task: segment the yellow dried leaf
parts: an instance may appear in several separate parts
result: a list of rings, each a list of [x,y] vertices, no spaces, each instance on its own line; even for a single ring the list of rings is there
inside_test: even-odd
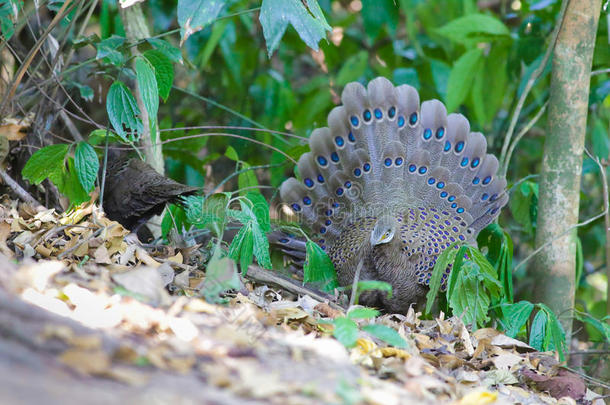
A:
[[[410,358],[411,356],[412,355],[405,351],[404,350],[393,347],[383,347],[385,348],[381,348],[381,352],[384,357],[395,357],[406,360]]]
[[[179,252],[175,255],[167,258],[167,260],[175,263],[182,264],[183,262],[183,257],[181,253]]]
[[[64,364],[70,367],[76,371],[84,375],[98,375],[107,371],[111,365],[111,361],[108,355],[100,350],[94,350],[94,351],[79,349],[68,349],[60,355],[59,360]]]
[[[37,253],[39,253],[42,257],[49,258],[50,258],[53,252],[52,250],[46,247],[41,244],[38,244],[35,249]]]
[[[498,394],[497,392],[481,391],[473,391],[464,396],[458,403],[460,405],[481,405],[492,404],[497,400]]]

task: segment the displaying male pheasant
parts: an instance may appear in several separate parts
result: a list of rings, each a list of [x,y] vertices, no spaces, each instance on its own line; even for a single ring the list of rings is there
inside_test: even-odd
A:
[[[328,116],[328,127],[314,129],[309,141],[311,151],[302,155],[298,162],[299,179],[290,177],[280,187],[280,197],[301,219],[315,241],[327,252],[335,267],[340,285],[351,285],[358,264],[363,263],[359,280],[381,280],[393,285],[393,296],[389,299],[382,292],[367,292],[361,296],[361,303],[371,306],[382,306],[392,312],[406,312],[412,303],[421,303],[427,291],[433,268],[439,255],[455,241],[473,242],[478,232],[495,219],[508,199],[505,189],[506,179],[496,176],[498,161],[492,154],[486,154],[486,139],[481,133],[471,132],[468,120],[461,114],[447,114],[445,106],[437,99],[420,103],[418,92],[408,84],[395,87],[385,78],[380,77],[371,81],[365,89],[360,83],[348,83],[342,94],[343,105],[333,109]],[[450,271],[449,267],[443,277],[443,289]]]

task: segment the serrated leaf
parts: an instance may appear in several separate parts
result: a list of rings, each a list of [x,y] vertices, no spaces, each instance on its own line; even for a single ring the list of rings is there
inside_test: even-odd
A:
[[[179,48],[175,47],[167,41],[157,38],[146,38],[147,42],[151,44],[154,47],[172,62],[181,63],[183,61],[181,52]]]
[[[78,179],[84,190],[88,192],[93,191],[99,168],[99,161],[94,149],[87,142],[81,141],[78,144],[75,150],[75,167]]]
[[[136,100],[129,88],[119,81],[115,81],[111,86],[107,95],[106,106],[107,112],[111,123],[117,134],[122,138],[124,142],[134,142],[139,137],[136,135],[142,132],[142,123],[139,117],[140,113]],[[128,133],[125,129],[136,132]]]
[[[447,88],[446,107],[448,112],[453,112],[466,98],[472,86],[473,80],[475,75],[480,73],[482,65],[482,50],[477,48],[465,53],[456,61],[449,76]]]
[[[144,53],[144,57],[151,63],[154,68],[154,73],[158,88],[158,92],[162,99],[166,102],[169,96],[172,86],[174,78],[174,68],[172,62],[161,51],[155,50],[150,50]]]
[[[120,36],[112,35],[112,36],[101,41],[96,45],[97,50],[96,59],[100,60],[105,58],[112,64],[116,66],[122,65],[124,61],[124,58],[122,54],[118,49],[123,45],[126,40],[125,38]]]
[[[182,38],[181,42],[183,42],[192,34],[204,28],[216,20],[223,9],[227,5],[227,0],[178,0],[177,12],[178,22],[182,30]]]
[[[380,311],[372,308],[362,307],[357,307],[351,309],[346,316],[350,319],[367,319],[374,318],[380,315]]]
[[[66,154],[69,150],[70,144],[56,144],[44,147],[35,152],[30,158],[22,170],[22,176],[34,184],[39,184],[48,177],[54,174],[61,174],[64,169],[64,161]]]
[[[437,260],[433,269],[429,285],[429,290],[426,296],[426,303],[425,314],[429,313],[435,300],[441,285],[442,277],[449,265],[454,261],[456,253],[454,247],[456,243],[453,243],[443,251]]]
[[[334,325],[333,336],[341,343],[346,347],[350,348],[355,346],[358,338],[358,329],[357,324],[353,321],[344,317],[340,317],[333,320]]]
[[[233,239],[229,247],[228,256],[235,261],[239,261],[240,257],[241,249],[242,244],[246,237],[246,233],[251,233],[250,225],[249,224],[242,226]]]
[[[488,15],[474,13],[453,20],[436,30],[437,33],[445,37],[451,41],[459,43],[464,43],[470,40],[489,41],[500,39],[510,39],[510,31],[505,24],[496,18]]]
[[[257,222],[261,228],[265,232],[269,232],[271,229],[270,223],[269,206],[266,200],[263,195],[257,192],[251,192],[251,191],[246,194],[246,198],[252,203],[252,211],[255,217]]]
[[[264,231],[262,229],[258,223],[252,223],[252,231],[254,242],[254,256],[256,257],[258,264],[262,267],[267,269],[271,269],[272,265],[269,250],[269,243]]]
[[[318,42],[322,39],[326,37],[326,32],[331,30],[316,0],[263,0],[259,19],[262,26],[269,57],[270,57],[277,48],[289,24],[293,26],[303,41],[312,49],[318,50]]]
[[[304,268],[304,282],[320,284],[325,291],[331,291],[338,286],[335,270],[331,260],[321,248],[317,244],[310,240],[306,241],[306,258]]]
[[[401,337],[399,333],[394,329],[385,325],[377,324],[373,324],[369,325],[362,326],[362,330],[367,332],[381,340],[395,347],[402,348],[406,348],[407,344],[405,340]]]
[[[239,259],[240,267],[242,275],[246,276],[248,267],[252,264],[253,260],[254,246],[254,241],[253,232],[246,232],[243,239],[241,243]]]
[[[157,116],[159,105],[159,91],[154,69],[151,63],[144,57],[138,56],[135,61],[136,76],[139,90],[145,108],[148,113],[151,137],[153,144],[156,143],[157,131]]]
[[[223,193],[217,193],[208,197],[198,196],[196,195],[183,197],[185,211],[188,222],[200,228],[206,228],[212,230],[217,237],[221,237],[224,231],[229,197]]]
[[[527,301],[521,301],[514,304],[506,304],[501,307],[503,316],[502,323],[504,326],[506,335],[513,338],[517,336],[522,327],[526,324],[535,305]]]
[[[539,351],[545,351],[545,339],[546,333],[547,315],[543,310],[539,310],[536,314],[533,320],[531,325],[530,332],[529,345],[538,350]]]

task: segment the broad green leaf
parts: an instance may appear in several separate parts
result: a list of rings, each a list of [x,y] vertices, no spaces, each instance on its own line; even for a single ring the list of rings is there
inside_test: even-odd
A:
[[[169,96],[172,86],[174,78],[174,68],[172,62],[161,51],[155,50],[150,50],[144,53],[144,57],[151,63],[154,68],[154,74],[158,88],[158,92],[162,99],[166,102]]]
[[[501,306],[503,317],[501,321],[504,326],[506,335],[510,337],[515,338],[521,329],[528,321],[535,304],[533,304],[527,301],[521,301],[514,304],[506,304]]]
[[[565,361],[565,353],[568,348],[566,340],[565,332],[559,320],[552,310],[543,303],[539,303],[536,305],[540,308],[540,312],[545,312],[547,318],[544,350],[555,350],[559,353],[560,361]]]
[[[437,260],[433,269],[429,285],[429,290],[426,296],[426,304],[425,313],[429,314],[435,299],[441,286],[442,277],[449,265],[454,261],[456,253],[454,247],[457,243],[453,243],[443,251]]]
[[[269,211],[269,206],[266,200],[263,195],[257,192],[247,192],[246,197],[252,204],[252,211],[254,214],[258,223],[263,231],[267,232],[271,231]]]
[[[529,181],[525,181],[514,191],[509,201],[509,207],[515,220],[524,227],[525,231],[533,235],[535,218],[532,218],[537,206],[538,200],[538,184]]]
[[[92,131],[89,135],[88,140],[89,145],[104,145],[106,140],[106,136],[108,136],[108,140],[110,144],[115,143],[124,143],[124,140],[112,131],[104,129],[97,129]]]
[[[398,68],[393,71],[393,79],[394,85],[398,86],[405,84],[409,85],[419,90],[421,87],[417,71],[413,68]]]
[[[608,135],[609,131],[608,126],[603,120],[598,118],[593,125],[592,138],[593,154],[602,160],[605,159],[609,159],[610,155],[610,140]]]
[[[94,93],[92,88],[86,85],[81,84],[76,82],[69,82],[69,84],[77,88],[78,88],[81,97],[86,101],[93,101]]]
[[[239,161],[239,157],[236,151],[232,146],[228,146],[225,152],[225,156],[230,159],[237,162]]]
[[[451,68],[446,62],[438,60],[432,59],[430,61],[430,68],[435,87],[441,99],[445,99],[446,101],[447,95],[448,83],[451,72]]]
[[[122,54],[118,49],[125,43],[126,39],[123,37],[112,35],[111,37],[103,40],[99,42],[96,46],[97,50],[96,59],[100,60],[101,59],[105,58],[112,64],[116,66],[122,65],[124,61],[124,58]]]
[[[267,269],[271,269],[272,265],[269,250],[269,243],[264,231],[262,229],[258,223],[254,222],[252,225],[252,231],[254,246],[253,245],[254,256],[256,257],[258,264],[262,267]]]
[[[75,167],[78,179],[84,190],[88,192],[92,191],[95,185],[95,180],[96,180],[99,168],[99,161],[94,149],[87,142],[81,141],[78,144],[75,150]]]
[[[458,316],[463,316],[463,320],[465,324],[472,324],[474,328],[479,325],[484,325],[489,319],[488,313],[491,300],[489,294],[482,284],[480,277],[482,274],[478,265],[473,261],[467,260],[461,267],[455,279],[455,287],[452,292],[448,295],[448,302],[454,314]]]
[[[159,91],[155,74],[152,64],[145,57],[138,56],[135,61],[135,67],[138,86],[144,106],[148,114],[151,136],[153,143],[156,143],[157,131],[157,116],[159,105]]]
[[[392,288],[391,284],[383,281],[373,280],[361,280],[363,281],[358,281],[357,285],[357,289],[358,295],[365,291],[372,290],[376,290],[387,293],[387,298],[392,298]]]
[[[183,42],[192,34],[204,28],[215,21],[227,4],[228,0],[178,0],[177,11],[178,22],[182,30],[182,38],[181,42]]]
[[[246,234],[251,232],[250,224],[242,226],[238,232],[234,237],[229,247],[228,253],[228,257],[236,261],[239,261],[241,256],[241,249],[243,241],[246,239]]]
[[[198,195],[183,197],[185,211],[188,222],[200,228],[204,228],[211,229],[217,237],[221,237],[224,231],[229,197],[223,193],[216,193],[206,198]]]
[[[317,0],[263,0],[260,13],[259,19],[262,26],[269,57],[276,50],[289,24],[293,26],[303,41],[312,49],[318,50],[318,42],[322,39],[326,37],[326,32],[331,30],[318,4]]]
[[[333,336],[341,343],[346,347],[350,348],[355,346],[358,336],[358,328],[356,323],[352,320],[348,319],[344,317],[340,317],[333,320],[334,327]]]
[[[322,249],[317,244],[310,240],[306,241],[306,258],[304,268],[304,282],[311,283],[322,284],[322,288],[326,291],[331,291],[338,286],[334,267],[330,259]]]
[[[246,232],[242,241],[240,245],[240,251],[239,260],[241,272],[244,277],[247,273],[248,267],[252,264],[253,260],[254,246],[254,241],[253,232]]]
[[[372,324],[370,325],[366,325],[362,327],[362,330],[395,347],[402,348],[407,348],[407,343],[400,335],[396,330],[388,326],[379,324]]]
[[[139,136],[133,133],[128,133],[125,129],[135,131],[139,134],[142,130],[142,123],[139,117],[140,111],[134,96],[128,88],[121,81],[115,81],[111,86],[107,95],[106,106],[107,112],[111,123],[117,134],[122,138],[124,142],[136,141]]]
[[[480,73],[482,65],[482,49],[475,48],[463,54],[455,63],[449,76],[447,90],[446,103],[447,111],[452,112],[465,100],[472,85],[475,75]]]
[[[249,164],[245,162],[241,162],[243,172],[238,175],[238,188],[242,191],[242,195],[252,191],[252,189],[256,189],[259,184],[254,171],[252,170],[245,170],[250,168]]]
[[[198,62],[200,67],[206,67],[210,58],[224,34],[230,21],[229,19],[225,19],[215,24],[212,28],[212,32],[209,38],[206,42],[198,57]]]
[[[61,182],[61,186],[53,180],[54,176],[52,174],[50,178],[58,187],[59,191],[69,199],[72,205],[77,205],[90,200],[88,193],[82,186],[79,180],[75,166],[74,159],[70,157],[67,160],[68,170],[62,173],[63,177],[63,181]]]
[[[13,4],[9,2],[2,2],[0,5],[0,32],[4,38],[2,40],[7,41],[12,37],[14,33],[14,25],[18,18],[18,14],[17,10],[13,8]]]
[[[346,316],[350,319],[367,319],[374,318],[380,315],[380,311],[372,308],[362,307],[357,307],[351,309]]]
[[[547,315],[543,310],[539,310],[536,314],[533,320],[530,328],[530,332],[529,345],[538,350],[539,351],[545,351],[546,349],[545,341],[547,320]]]
[[[460,43],[464,43],[470,40],[481,41],[491,41],[499,39],[510,39],[510,30],[501,21],[494,17],[482,14],[470,14],[453,20],[436,30],[436,32],[454,42]]]
[[[147,42],[151,44],[154,47],[172,62],[178,63],[182,63],[182,57],[181,50],[175,47],[168,42],[164,40],[157,38],[147,38]],[[152,61],[153,65],[155,65]],[[146,51],[145,54],[146,57]]]
[[[203,283],[202,292],[207,301],[214,302],[225,302],[218,295],[226,291],[239,288],[239,278],[233,260],[227,257],[221,258],[219,253],[215,252],[206,269],[206,277]]]
[[[378,36],[384,24],[387,25],[388,29],[393,36],[395,33],[399,18],[399,12],[398,5],[392,0],[363,0],[361,13],[363,21],[363,25],[366,33],[373,40]]]
[[[64,171],[64,161],[66,154],[70,148],[70,144],[56,144],[44,147],[35,152],[28,161],[22,171],[22,176],[34,184],[39,184],[48,177],[54,174],[59,175]]]
[[[365,51],[361,51],[356,54],[348,58],[345,62],[340,70],[337,75],[337,85],[344,86],[348,83],[354,81],[363,76],[365,72],[367,67],[368,53]]]

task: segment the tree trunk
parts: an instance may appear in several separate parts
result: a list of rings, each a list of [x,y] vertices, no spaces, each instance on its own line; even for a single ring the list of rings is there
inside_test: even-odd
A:
[[[144,105],[141,93],[136,82],[136,88],[135,95],[141,114],[141,118],[144,130],[140,142],[144,149],[144,155],[148,164],[150,164],[159,174],[164,174],[164,164],[161,145],[157,144],[159,140],[159,134],[151,134],[148,114]],[[142,10],[141,4],[136,4],[126,8],[122,8],[119,4],[120,15],[128,40],[133,43],[146,38],[150,38],[150,31],[147,25],[145,16]],[[135,46],[132,51],[136,54],[139,52]],[[156,139],[155,143],[152,139]]]
[[[541,251],[537,258],[534,277],[536,286],[534,294],[537,300],[546,304],[559,316],[568,338],[571,334],[572,318],[570,310],[574,307],[575,281],[576,225],[578,221],[580,184],[588,105],[591,65],[601,4],[601,0],[577,0],[568,4],[553,54],[553,60],[547,135],[545,141],[541,175],[536,246],[552,240],[552,244]]]

